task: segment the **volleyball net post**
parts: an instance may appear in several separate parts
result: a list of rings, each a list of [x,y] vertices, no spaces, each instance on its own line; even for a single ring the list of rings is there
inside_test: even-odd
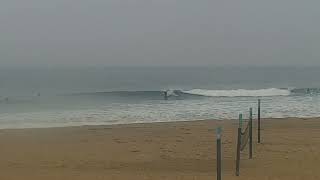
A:
[[[261,143],[261,99],[258,99],[258,143]]]
[[[253,155],[253,130],[252,132],[253,126],[253,122],[252,124],[253,120],[253,110],[251,107],[249,111],[250,115],[249,124],[249,159],[252,159]]]
[[[216,129],[217,145],[217,172],[217,180],[221,180],[222,176],[221,174],[222,170],[222,152],[221,141],[222,131],[221,127],[219,127]]]
[[[239,176],[240,174],[240,159],[241,143],[241,135],[242,129],[241,131],[242,123],[242,114],[239,114],[239,124],[237,136],[237,148],[236,163],[236,176]]]

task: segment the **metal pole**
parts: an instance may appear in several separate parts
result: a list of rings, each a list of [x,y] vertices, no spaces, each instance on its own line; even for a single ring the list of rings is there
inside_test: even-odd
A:
[[[250,122],[249,126],[250,130],[249,128],[249,139],[250,137],[249,142],[249,159],[252,159],[253,143],[253,139],[252,135],[253,137],[252,129],[253,113],[253,111],[251,107],[250,109],[250,119],[249,124]]]
[[[239,115],[239,124],[237,138],[237,148],[236,163],[236,176],[239,176],[240,174],[240,159],[241,143],[241,135],[242,129],[241,131],[242,125],[242,117],[243,117],[241,113]]]
[[[243,115],[241,114],[239,114],[239,127],[242,128],[243,119]]]
[[[261,143],[261,99],[259,99],[258,102],[258,143]]]
[[[221,127],[220,127],[218,128],[217,129],[217,180],[221,180],[222,163],[221,156],[222,156],[221,149]]]
[[[236,164],[236,176],[239,176],[240,174],[240,154],[241,148],[240,150],[241,146],[241,127],[238,127],[238,132],[237,145],[237,149]]]

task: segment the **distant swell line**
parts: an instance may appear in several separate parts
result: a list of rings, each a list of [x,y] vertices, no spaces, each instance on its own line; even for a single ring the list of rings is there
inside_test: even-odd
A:
[[[301,95],[305,95],[320,94],[320,88],[268,88],[264,89],[260,89],[252,90],[245,89],[223,90],[197,89],[185,90],[169,89],[171,90],[153,91],[120,91],[100,92],[96,92],[80,93],[70,94],[75,96],[82,95],[106,96],[111,96],[125,98],[162,98],[164,91],[167,91],[168,96],[182,99],[190,97],[202,96],[207,97],[263,97],[280,96]]]

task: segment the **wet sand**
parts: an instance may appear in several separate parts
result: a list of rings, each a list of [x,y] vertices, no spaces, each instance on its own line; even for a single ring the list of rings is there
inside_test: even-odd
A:
[[[91,126],[39,129],[0,130],[0,180],[62,180],[115,179],[142,180],[146,179],[165,180],[180,180],[184,179],[189,180],[199,179],[203,180],[216,179],[216,154],[215,127],[223,126],[223,170],[222,174],[223,179],[232,180],[281,180],[320,179],[320,118],[305,119],[289,118],[286,119],[264,119],[262,125],[262,144],[257,144],[256,131],[256,124],[254,124],[254,153],[253,160],[248,160],[248,150],[242,153],[240,178],[235,176],[236,133],[237,127],[237,121],[203,121],[168,123],[140,124],[105,126]]]

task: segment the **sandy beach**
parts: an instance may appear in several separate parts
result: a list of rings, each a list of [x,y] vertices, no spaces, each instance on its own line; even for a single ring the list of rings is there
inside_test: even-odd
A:
[[[219,126],[223,126],[223,179],[234,180],[267,180],[272,179],[276,180],[320,179],[319,163],[320,157],[320,118],[303,119],[295,118],[285,119],[264,119],[262,125],[262,144],[257,144],[256,131],[256,124],[254,124],[254,153],[253,160],[249,160],[247,151],[242,153],[240,178],[235,176],[236,133],[237,121],[226,120],[222,121],[203,121],[164,123],[99,126],[92,126],[57,128],[35,129],[0,130],[0,180],[7,180],[68,180],[75,179],[79,180],[98,179],[120,179],[137,180],[150,179],[161,180],[166,179],[170,180],[181,179],[192,180],[196,179],[207,180],[216,178],[216,153],[215,129]]]

